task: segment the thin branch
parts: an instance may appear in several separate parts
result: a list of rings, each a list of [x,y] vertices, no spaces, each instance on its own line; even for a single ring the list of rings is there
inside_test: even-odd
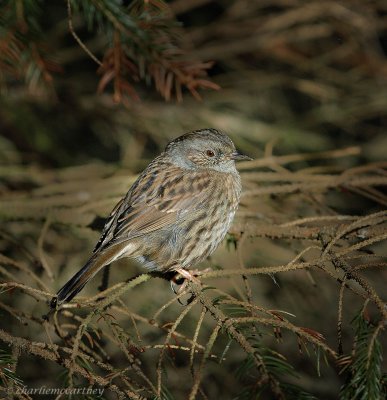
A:
[[[85,51],[88,56],[100,66],[102,66],[102,63],[89,49],[82,41],[77,34],[74,29],[72,19],[72,15],[71,0],[67,0],[68,20],[68,22],[69,30],[72,35],[80,47]]]

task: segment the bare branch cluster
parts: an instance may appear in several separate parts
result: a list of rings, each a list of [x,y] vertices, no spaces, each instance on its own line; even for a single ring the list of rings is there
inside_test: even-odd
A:
[[[32,174],[18,174],[18,167],[1,170],[1,177],[6,181],[30,182],[35,189],[6,192],[0,204],[1,219],[6,222],[1,229],[0,276],[0,306],[5,316],[0,333],[0,342],[14,350],[3,357],[15,372],[0,376],[4,388],[22,384],[18,379],[17,361],[27,354],[49,365],[56,363],[64,372],[64,386],[71,387],[82,385],[102,387],[122,398],[144,399],[149,398],[172,399],[176,388],[168,371],[177,368],[185,383],[179,381],[179,390],[189,399],[205,397],[210,377],[233,372],[234,379],[244,382],[237,398],[249,398],[262,390],[279,399],[314,398],[297,384],[297,371],[280,348],[283,343],[300,350],[303,358],[315,357],[318,370],[323,357],[332,365],[337,363],[349,379],[341,394],[345,400],[358,390],[362,393],[383,393],[380,336],[385,327],[387,313],[377,285],[381,270],[387,266],[381,245],[386,239],[387,211],[380,210],[387,200],[381,188],[387,185],[386,164],[377,163],[340,171],[339,160],[355,152],[352,148],[323,153],[274,157],[267,148],[266,157],[251,164],[240,164],[246,189],[238,219],[230,233],[227,243],[237,249],[237,264],[204,272],[200,283],[192,282],[177,297],[169,293],[167,283],[150,274],[143,274],[125,281],[130,273],[123,268],[114,270],[120,277],[119,281],[93,297],[81,296],[59,310],[47,321],[41,317],[55,290],[52,278],[70,274],[69,265],[77,263],[88,242],[97,236],[90,228],[96,217],[105,215],[124,192],[131,180],[121,174],[112,175],[109,167],[69,169],[55,173],[39,170]],[[337,311],[324,317],[330,325],[337,325],[335,337],[328,328],[324,334],[313,326],[304,325],[302,316],[294,317],[290,309],[261,305],[257,291],[264,276],[270,276],[277,283],[284,279],[301,279],[305,287],[316,285],[313,276],[331,286]],[[252,248],[264,255],[268,242],[286,252],[286,263],[245,261]],[[360,215],[340,214],[340,202],[347,201],[353,195],[373,206],[374,210]],[[324,164],[316,171],[303,166],[291,169],[289,164],[312,159],[318,164],[320,159],[328,159],[337,166],[337,173],[324,173]],[[355,335],[343,338],[343,330],[349,331],[347,319],[356,316]],[[317,292],[313,303],[306,305],[305,314],[320,312]],[[235,355],[242,360],[235,375],[232,361]],[[359,385],[359,367],[368,378]],[[183,307],[184,297],[191,294],[193,298]],[[352,303],[359,304],[360,311],[357,315]]]

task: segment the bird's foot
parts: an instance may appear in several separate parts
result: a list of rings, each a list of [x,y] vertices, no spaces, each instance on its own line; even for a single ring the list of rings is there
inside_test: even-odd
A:
[[[200,284],[200,280],[197,278],[202,274],[211,270],[210,268],[203,270],[187,270],[180,268],[175,270],[176,274],[172,278],[170,281],[171,283],[171,288],[174,293],[178,295],[184,291],[187,286],[188,282],[194,282]]]

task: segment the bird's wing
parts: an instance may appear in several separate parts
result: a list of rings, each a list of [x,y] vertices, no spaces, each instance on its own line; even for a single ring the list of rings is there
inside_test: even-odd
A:
[[[170,164],[151,163],[132,186],[125,198],[118,203],[106,222],[101,238],[96,247],[95,251],[109,243],[141,236],[169,226],[175,223],[178,217],[189,211],[199,207],[205,207],[207,194],[213,190],[214,183],[207,171],[188,171]]]

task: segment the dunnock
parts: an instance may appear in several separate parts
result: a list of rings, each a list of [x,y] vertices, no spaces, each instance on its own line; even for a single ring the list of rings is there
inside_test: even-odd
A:
[[[71,300],[101,268],[120,258],[129,257],[136,259],[150,270],[162,272],[177,271],[184,277],[189,277],[187,270],[210,255],[224,238],[236,212],[241,194],[241,181],[234,162],[250,158],[237,152],[233,143],[227,135],[215,129],[203,129],[184,134],[168,144],[164,152],[153,160],[141,174],[125,196],[115,207],[106,222],[101,236],[88,262],[59,291],[50,304],[52,308]]]

